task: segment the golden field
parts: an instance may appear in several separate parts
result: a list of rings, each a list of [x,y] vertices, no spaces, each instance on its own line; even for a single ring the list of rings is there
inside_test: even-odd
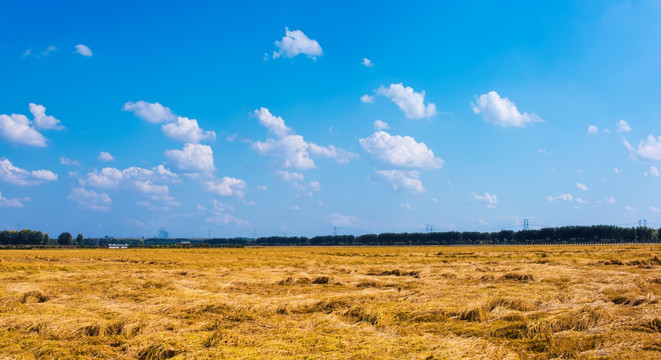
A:
[[[661,359],[661,245],[619,246],[392,247],[306,247],[191,249],[140,249],[0,250],[0,359],[68,358],[159,359],[264,359],[542,359],[565,358],[596,359]]]

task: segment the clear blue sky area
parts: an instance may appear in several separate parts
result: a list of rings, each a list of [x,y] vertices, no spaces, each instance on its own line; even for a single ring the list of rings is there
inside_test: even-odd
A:
[[[531,1],[290,2],[0,1],[0,203],[0,229],[30,228],[56,234],[65,231],[92,236],[154,236],[161,228],[178,237],[349,234],[461,230],[493,231],[520,228],[526,218],[532,227],[603,224],[631,226],[646,218],[648,225],[661,227],[661,41],[661,3],[657,1]]]

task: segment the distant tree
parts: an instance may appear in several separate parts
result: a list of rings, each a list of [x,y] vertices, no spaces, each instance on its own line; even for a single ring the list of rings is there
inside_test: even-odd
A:
[[[79,233],[76,238],[77,245],[79,246],[83,246],[84,244],[84,238],[82,234],[80,233]]]
[[[161,228],[158,232],[158,238],[168,238],[169,236],[168,232],[163,228]]]
[[[73,238],[71,234],[72,233],[66,232],[62,233],[58,236],[58,244],[61,245],[71,245],[72,243]]]

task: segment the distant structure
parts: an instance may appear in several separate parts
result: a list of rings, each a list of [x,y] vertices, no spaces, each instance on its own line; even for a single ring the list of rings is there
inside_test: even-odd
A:
[[[182,241],[181,240],[180,245],[185,248],[191,247],[191,242],[189,241]]]
[[[109,245],[108,243],[108,248],[111,249],[126,249],[128,248],[128,244],[124,243],[110,243]]]
[[[523,219],[523,230],[529,230],[529,220],[527,219]]]

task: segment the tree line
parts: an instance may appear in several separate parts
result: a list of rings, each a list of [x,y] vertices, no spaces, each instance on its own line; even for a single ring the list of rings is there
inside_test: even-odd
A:
[[[272,236],[252,239],[243,237],[202,239],[174,238],[150,238],[146,239],[130,238],[85,238],[80,233],[75,239],[68,231],[53,239],[46,233],[24,229],[20,231],[0,231],[0,245],[63,246],[107,247],[108,243],[126,243],[131,247],[181,246],[182,242],[187,246],[200,247],[270,246],[348,246],[383,245],[387,246],[404,245],[495,245],[518,244],[554,244],[577,243],[613,243],[658,242],[661,229],[656,230],[648,227],[622,227],[607,225],[597,225],[593,226],[570,226],[517,231],[503,230],[496,232],[459,232],[395,233],[368,234],[357,236],[350,235],[303,237]]]

